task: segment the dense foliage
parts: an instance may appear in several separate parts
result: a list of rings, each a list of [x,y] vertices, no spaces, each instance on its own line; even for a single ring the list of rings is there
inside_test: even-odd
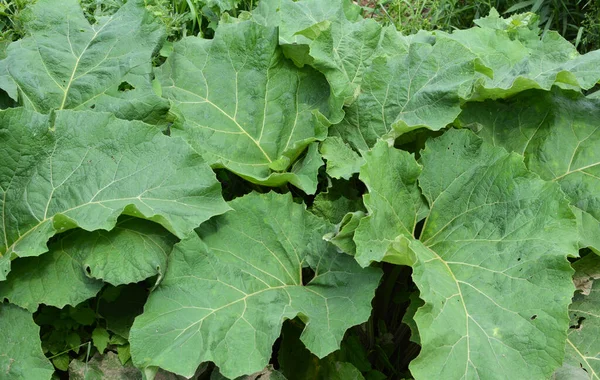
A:
[[[362,8],[345,0],[262,0],[253,12],[223,13],[211,39],[191,35],[166,46],[166,28],[141,0],[131,0],[114,11],[87,19],[77,0],[41,0],[21,12],[23,35],[0,51],[0,301],[0,374],[7,379],[94,378],[401,379],[515,379],[600,379],[599,305],[600,247],[600,97],[593,91],[600,80],[600,50],[582,55],[556,31],[541,32],[536,15],[527,13],[504,19],[493,10],[472,29],[405,34],[362,15]],[[228,1],[213,1],[225,11]]]

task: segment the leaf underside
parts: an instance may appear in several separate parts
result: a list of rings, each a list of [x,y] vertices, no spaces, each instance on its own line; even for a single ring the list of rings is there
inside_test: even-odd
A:
[[[142,281],[147,278],[158,275],[163,276],[167,266],[167,258],[176,239],[162,227],[152,222],[130,217],[122,217],[111,232],[101,231],[88,232],[78,229],[61,234],[58,240],[49,245],[49,252],[37,257],[22,258],[14,262],[6,281],[0,283],[0,299],[6,299],[15,304],[34,312],[42,304],[61,308],[68,304],[74,306],[96,295],[106,282],[115,286]]]

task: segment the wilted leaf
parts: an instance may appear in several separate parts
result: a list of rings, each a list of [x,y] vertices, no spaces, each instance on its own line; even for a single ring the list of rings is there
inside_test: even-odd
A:
[[[85,362],[81,360],[72,360],[68,368],[70,380],[141,380],[142,376],[141,372],[130,364],[125,366],[120,363],[118,355],[110,351],[103,355],[94,355],[89,361]]]
[[[279,43],[282,47],[285,55],[299,67],[312,63],[313,59],[309,54],[309,45],[320,33],[328,29],[332,22],[336,22],[340,18],[346,18],[342,4],[350,1],[330,1],[308,0],[299,1],[287,0],[266,0],[260,2],[257,9],[253,11],[253,19],[262,25],[279,28]]]
[[[507,20],[501,19],[496,11],[492,10],[489,16],[475,21],[478,27],[464,30],[455,30],[451,34],[439,33],[459,42],[469,49],[489,71],[481,75],[474,93],[470,99],[505,98],[528,89],[534,88],[548,90],[555,84],[568,88],[579,89],[588,89],[594,86],[600,78],[600,72],[596,69],[600,63],[600,51],[595,51],[581,56],[574,46],[554,31],[546,31],[540,39],[541,31],[536,25],[524,22],[510,22],[517,20],[512,18]]]
[[[330,23],[330,27],[318,35],[310,46],[310,55],[314,60],[313,65],[327,77],[331,85],[333,94],[340,99],[341,104],[351,105],[361,92],[364,72],[371,64],[373,59],[381,54],[381,45],[386,32],[392,29],[386,29],[372,19],[361,20],[357,22],[352,22],[339,16]]]
[[[584,295],[589,295],[595,280],[600,279],[600,257],[596,255],[592,255],[588,254],[588,255],[578,260],[574,263],[572,265],[576,272],[573,276],[573,280],[577,291],[580,291]]]
[[[332,94],[339,106],[351,104],[359,93],[363,73],[380,47],[382,27],[372,19],[363,20],[357,15],[362,11],[354,2],[347,0],[334,0],[330,1],[312,0],[293,1],[289,0],[263,0],[253,13],[254,19],[261,24],[279,27],[279,42],[285,54],[299,66],[309,64],[316,68],[326,76],[331,86]]]
[[[432,44],[428,41],[405,38],[395,31],[387,30],[386,44],[382,47],[384,54],[372,60],[371,64],[364,70],[360,93],[355,102],[345,108],[346,116],[342,122],[332,127],[334,134],[340,136],[357,150],[367,150],[373,146],[379,138],[394,138],[409,131],[423,127],[433,130],[440,130],[453,121],[460,113],[461,99],[469,95],[475,75],[474,55],[462,45],[445,37],[437,37]]]
[[[570,325],[566,347],[565,364],[578,368],[584,368],[590,379],[600,379],[600,342],[598,339],[600,332],[600,282],[594,281],[592,288],[588,295],[581,293],[576,293],[573,302],[569,308]],[[597,263],[600,259],[595,254],[590,257]],[[582,272],[576,272],[575,276],[581,276]]]

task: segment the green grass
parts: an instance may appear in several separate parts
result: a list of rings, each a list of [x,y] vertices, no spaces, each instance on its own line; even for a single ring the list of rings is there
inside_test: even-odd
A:
[[[467,28],[473,26],[473,20],[486,15],[491,8],[496,8],[501,14],[508,15],[515,13],[532,12],[538,14],[541,27],[544,31],[555,30],[578,47],[582,53],[600,48],[600,2],[596,0],[485,0],[478,1],[465,0],[361,0],[361,4],[367,16],[375,18],[382,22],[395,25],[397,29],[407,34],[414,33],[420,29],[431,30],[436,29],[447,30]]]
[[[257,4],[258,0],[224,0],[218,1],[190,0],[145,0],[148,9],[166,25],[169,39],[174,40],[190,35],[200,35],[209,38],[212,36],[222,14],[226,12],[235,17],[242,11],[251,11]],[[209,6],[216,3],[217,5]]]
[[[23,36],[24,32],[20,17],[21,12],[29,5],[33,3],[36,0],[0,0],[0,44],[4,42],[5,43],[18,39]]]
[[[414,33],[421,29],[430,30],[439,29],[443,30],[462,29],[473,26],[473,20],[486,15],[492,7],[505,15],[530,11],[537,13],[543,30],[556,30],[575,45],[582,53],[600,48],[600,0],[358,0],[357,3],[362,6],[365,17],[372,17],[384,23],[393,25],[399,30],[406,34]],[[165,24],[169,40],[173,41],[189,35],[198,35],[211,38],[222,14],[226,12],[234,16],[243,11],[249,11],[256,7],[259,0],[224,0],[218,1],[196,0],[145,0],[147,8]],[[24,33],[19,16],[22,11],[36,0],[0,0],[0,41],[10,41],[20,38]],[[80,0],[86,12],[86,16],[92,21],[101,16],[115,12],[126,0]]]

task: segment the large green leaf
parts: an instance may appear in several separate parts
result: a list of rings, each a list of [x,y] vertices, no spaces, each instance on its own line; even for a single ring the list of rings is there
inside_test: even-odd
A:
[[[51,363],[45,357],[42,351],[39,333],[40,328],[34,323],[32,315],[28,312],[16,306],[8,304],[0,304],[0,345],[0,373],[2,378],[7,379],[20,379],[25,380],[34,379],[38,380],[50,379],[54,373],[54,369]]]
[[[591,52],[581,56],[574,46],[554,31],[546,32],[540,40],[540,31],[535,20],[536,16],[532,14],[517,15],[503,20],[496,11],[492,10],[489,16],[475,21],[480,26],[465,30],[456,30],[450,34],[440,33],[461,43],[473,53],[489,71],[486,75],[482,75],[472,99],[503,98],[525,90],[535,88],[549,90],[555,84],[570,88],[581,89],[588,89],[594,86],[600,78],[600,72],[596,69],[600,63],[600,52]]]
[[[214,361],[224,376],[231,378],[261,370],[270,360],[273,343],[279,335],[283,321],[298,316],[307,323],[301,339],[311,352],[322,358],[338,348],[345,331],[351,326],[365,321],[370,313],[370,303],[382,272],[374,268],[361,269],[351,257],[337,252],[334,247],[322,239],[323,234],[332,228],[330,224],[306,211],[303,205],[293,203],[291,196],[271,193],[262,195],[254,193],[230,202],[233,211],[205,223],[197,230],[199,236],[193,235],[176,245],[169,259],[169,268],[164,280],[151,295],[143,313],[134,323],[130,336],[134,363],[140,367],[157,366],[184,376],[191,376],[202,361]],[[315,277],[306,279],[302,268],[312,268]]]
[[[475,62],[476,56],[468,48],[444,35],[435,38],[426,32],[405,38],[393,28],[383,28],[374,21],[352,17],[353,12],[349,11],[347,1],[337,0],[324,2],[316,0],[271,0],[262,2],[253,17],[266,25],[279,26],[281,43],[285,53],[299,65],[310,64],[325,75],[331,87],[334,108],[346,105],[346,117],[340,124],[333,126],[334,132],[359,150],[368,150],[380,136],[395,137],[411,130],[423,127],[438,130],[452,122],[460,112],[460,101],[470,96],[477,69],[489,70]],[[334,124],[339,121],[334,117]]]
[[[0,278],[6,275],[10,258],[14,256],[37,256],[47,251],[46,242],[54,234],[76,227],[90,231],[98,229],[110,230],[115,224],[119,215],[123,213],[155,221],[179,237],[184,236],[205,220],[228,209],[220,194],[220,186],[214,174],[201,158],[180,139],[167,137],[154,127],[143,123],[120,120],[107,113],[63,111],[47,116],[19,108],[0,112],[0,153],[5,163],[0,168],[0,193],[1,221],[0,252],[4,266]]]
[[[380,48],[383,40],[385,43],[385,30],[378,23],[371,19],[361,20],[357,22],[352,22],[344,18],[339,17],[331,22],[330,26],[316,37],[310,45],[310,54],[313,59],[313,65],[327,77],[332,89],[333,94],[341,99],[344,104],[349,105],[359,96],[364,72],[374,58],[381,54]],[[386,30],[390,32],[391,28]]]
[[[85,237],[81,236],[71,238],[81,240],[85,239],[94,241],[93,245],[87,250],[85,259],[82,263],[84,268],[91,277],[100,279],[115,286],[131,283],[139,282],[145,279],[158,275],[159,279],[164,276],[166,269],[168,256],[177,239],[161,226],[152,222],[129,217],[122,217],[111,232],[95,231],[96,236],[92,239],[87,232]]]
[[[323,1],[319,0],[263,0],[253,13],[253,19],[266,26],[275,26],[279,28],[279,43],[285,55],[301,67],[308,64],[317,69],[325,75],[331,87],[332,101],[334,105],[330,119],[335,124],[344,118],[340,108],[345,104],[351,104],[359,94],[362,75],[365,69],[379,50],[382,33],[382,27],[372,19],[363,20],[358,16],[362,10],[353,2],[346,0]]]
[[[152,72],[151,55],[156,51],[164,36],[164,32],[145,10],[143,0],[130,0],[112,16],[100,18],[98,24],[90,25],[76,0],[43,0],[28,8],[24,17],[27,36],[11,44],[7,51],[7,58],[0,63],[0,73],[6,69],[18,88],[18,98],[22,105],[45,114],[53,109],[91,109],[114,112],[118,117],[155,122],[168,111],[168,103],[152,92],[151,79]],[[14,85],[0,77],[0,86],[10,94],[14,94]],[[125,92],[125,84],[135,88]]]
[[[287,56],[300,66],[308,64],[318,69],[328,78],[333,94],[338,100],[340,105],[344,103],[350,104],[359,93],[362,73],[379,50],[382,34],[382,27],[372,19],[363,20],[358,16],[357,7],[353,2],[346,0],[323,1],[319,0],[266,0],[261,1],[253,16],[255,20],[266,25],[279,27],[279,42]]]
[[[600,282],[593,280],[593,285],[588,294],[580,293],[576,293],[572,304],[569,309],[569,315],[571,320],[566,347],[565,364],[576,367],[585,369],[590,379],[600,379],[600,342],[597,337],[600,333]],[[576,262],[574,266],[577,271],[575,277],[583,274],[590,265],[598,267],[600,263],[600,258],[595,255],[584,257],[585,265],[576,265],[580,262]]]
[[[315,193],[317,170],[312,168],[309,179],[301,178],[293,172],[286,172],[292,164],[311,142],[324,139],[326,134],[324,115],[328,115],[329,87],[322,75],[309,68],[299,69],[283,57],[278,42],[277,29],[260,25],[251,21],[244,21],[238,23],[221,25],[212,41],[191,36],[175,44],[174,50],[158,74],[162,87],[163,95],[172,100],[174,112],[182,119],[182,129],[173,129],[172,134],[184,136],[214,167],[224,167],[252,182],[272,186],[278,186],[289,182],[310,193]]]
[[[600,101],[586,98],[577,93],[557,90],[550,93],[531,91],[504,102],[495,102],[473,103],[468,105],[460,118],[461,124],[473,127],[484,140],[511,151],[524,155],[527,167],[544,179],[559,183],[575,210],[580,222],[581,246],[590,247],[600,253],[600,149],[600,130],[598,122],[600,118]]]
[[[390,218],[388,222],[396,227],[397,235],[383,259],[388,261],[412,264],[413,278],[425,303],[415,314],[422,350],[409,368],[416,378],[546,378],[562,363],[568,320],[566,312],[572,295],[571,269],[566,257],[577,254],[577,238],[575,218],[558,185],[541,180],[526,169],[521,157],[485,143],[470,131],[450,130],[440,137],[429,141],[420,159],[423,170],[418,179],[420,187],[429,204],[430,209],[418,241],[411,234],[412,230],[396,218]],[[391,200],[414,177],[413,171],[400,167],[393,176],[364,176],[369,187]],[[372,221],[394,210],[400,215],[412,210],[412,201],[407,201],[408,205],[398,202],[369,206]],[[372,254],[368,245],[356,253],[363,265],[372,260],[381,260],[381,253]],[[387,182],[386,188],[376,182]]]
[[[320,151],[327,163],[326,173],[330,176],[338,179],[343,178],[347,180],[351,178],[354,174],[359,172],[360,166],[364,165],[364,160],[347,144],[338,136],[331,136],[321,143]]]
[[[74,306],[87,299],[94,297],[106,282],[116,286],[123,284],[138,282],[155,275],[163,276],[166,269],[168,255],[176,239],[158,224],[130,217],[125,217],[120,220],[111,232],[74,230],[61,235],[58,240],[49,245],[49,252],[39,257],[28,257],[15,260],[12,264],[12,270],[6,281],[0,283],[0,299],[6,298],[11,302],[32,311],[36,310],[40,303],[61,308],[68,304]]]
[[[474,54],[457,42],[445,37],[439,37],[432,43],[427,40],[405,38],[394,31],[389,30],[384,49],[385,54],[372,60],[370,66],[364,70],[360,92],[355,102],[345,108],[346,116],[342,122],[332,127],[334,134],[340,136],[357,150],[367,150],[374,145],[379,138],[394,138],[408,131],[423,127],[439,131],[459,116],[461,99],[468,96],[475,76]]]
[[[389,146],[386,141],[379,141],[372,150],[365,154],[366,164],[360,169],[360,179],[367,185],[368,193],[363,196],[363,200],[369,215],[361,220],[354,234],[354,240],[356,244],[356,253],[355,258],[360,265],[367,266],[373,261],[388,261],[400,264],[407,264],[402,257],[394,254],[394,245],[399,244],[398,237],[413,236],[418,221],[425,215],[427,208],[417,184],[417,179],[421,172],[421,168],[417,163],[412,155]],[[401,258],[398,262],[395,258]]]

